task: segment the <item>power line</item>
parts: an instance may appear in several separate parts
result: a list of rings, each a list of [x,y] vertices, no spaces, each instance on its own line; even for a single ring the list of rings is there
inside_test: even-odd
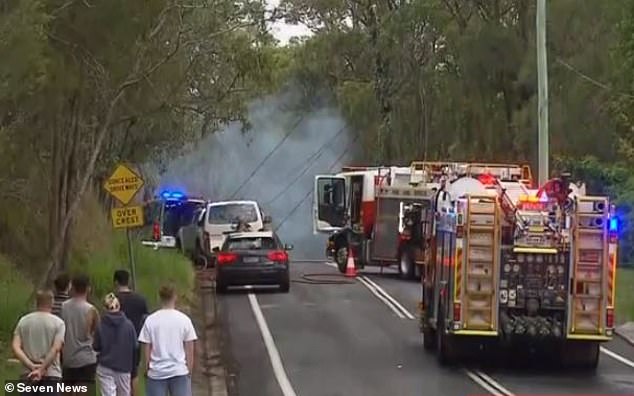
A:
[[[297,122],[291,131],[278,144],[260,163],[249,176],[246,181],[241,184],[235,192],[231,195],[231,199],[235,198],[235,196],[255,175],[259,169],[277,150],[284,142],[295,130],[299,125],[306,114],[302,114],[302,115]],[[381,20],[377,26],[379,28],[384,27],[397,14],[396,10],[390,12]],[[360,59],[374,47],[371,46],[366,46],[355,58]]]
[[[264,158],[254,169],[245,181],[239,186],[237,190],[235,190],[230,199],[234,199],[237,193],[256,175],[258,171],[262,166],[282,145],[298,128],[305,116],[305,114],[302,114],[291,129],[289,133],[286,134],[283,138]]]
[[[278,226],[274,229],[276,233],[281,227],[298,209],[310,196],[313,191],[312,186],[307,193],[302,199],[283,219]],[[352,141],[348,144],[343,152],[331,166],[328,171],[332,171],[335,167],[343,158],[347,154],[349,150],[358,139],[360,135],[357,133]]]
[[[266,205],[270,205],[278,199],[294,185],[295,185],[302,176],[306,174],[306,173],[323,154],[326,148],[333,144],[339,136],[345,131],[346,131],[346,127],[344,125],[334,136],[321,146],[319,150],[314,153],[306,160],[307,164],[303,170],[295,177],[291,183],[290,183],[272,199],[268,201]]]

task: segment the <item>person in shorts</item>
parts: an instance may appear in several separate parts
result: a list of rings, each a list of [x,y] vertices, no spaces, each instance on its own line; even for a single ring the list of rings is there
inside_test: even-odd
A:
[[[87,299],[90,292],[90,286],[88,277],[84,275],[78,275],[71,280],[72,297],[62,304],[61,316],[66,326],[65,340],[62,352],[63,356],[63,380],[65,385],[80,384],[94,385],[97,362],[97,355],[93,347],[93,338],[99,319],[98,311]]]
[[[137,339],[139,335],[144,321],[149,313],[147,301],[143,296],[131,290],[129,285],[130,279],[130,275],[128,271],[120,269],[114,272],[113,280],[116,292],[115,294],[119,301],[121,310],[132,323],[135,329]],[[140,348],[136,348],[131,376],[132,385],[131,383],[132,395],[138,396],[138,373],[141,357]]]

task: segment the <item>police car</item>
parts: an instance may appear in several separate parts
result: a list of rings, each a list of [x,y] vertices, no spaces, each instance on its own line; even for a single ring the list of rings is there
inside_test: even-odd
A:
[[[142,244],[146,246],[157,248],[181,248],[181,240],[180,235],[182,227],[192,223],[207,203],[204,199],[197,197],[189,197],[185,194],[179,191],[163,191],[158,196],[144,204],[144,209],[145,225],[142,231]]]

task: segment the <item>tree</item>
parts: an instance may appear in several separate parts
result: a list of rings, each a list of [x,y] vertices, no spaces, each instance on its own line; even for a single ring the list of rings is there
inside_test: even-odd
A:
[[[17,144],[6,151],[16,154],[29,150],[40,163],[20,161],[21,169],[4,170],[7,180],[23,174],[51,181],[46,191],[39,191],[49,198],[48,252],[47,279],[66,264],[73,221],[85,193],[93,185],[98,185],[114,163],[122,159],[139,161],[177,149],[185,142],[215,130],[219,124],[242,117],[243,103],[269,87],[271,56],[265,49],[273,40],[264,30],[265,12],[262,1],[233,2],[196,0],[186,3],[170,0],[147,2],[112,1],[102,2],[28,0],[9,4],[0,12],[0,25],[5,32],[14,24],[22,28],[0,43],[8,48],[22,49],[29,55],[19,58],[23,65],[10,65],[0,70],[9,82],[0,88],[0,102],[8,106],[2,106],[2,136]]]

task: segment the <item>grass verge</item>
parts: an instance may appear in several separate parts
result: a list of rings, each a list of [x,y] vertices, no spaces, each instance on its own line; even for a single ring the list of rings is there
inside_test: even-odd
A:
[[[616,313],[615,312],[617,324],[621,324],[630,321],[634,321],[634,267],[621,267],[617,269],[616,292],[616,307],[615,305]]]
[[[11,357],[11,351],[10,342],[14,326],[20,316],[28,310],[26,303],[31,290],[30,282],[18,272],[16,268],[12,266],[6,258],[0,255],[0,290],[0,333],[0,379],[15,378],[19,375],[19,366],[13,363],[10,363],[6,360]]]
[[[176,251],[166,250],[157,251],[143,246],[135,242],[133,247],[136,266],[137,290],[148,299],[151,309],[158,307],[158,287],[167,282],[174,284],[180,293],[181,309],[188,310],[193,298],[195,275],[191,263]],[[0,380],[13,379],[19,374],[20,366],[6,361],[11,355],[9,343],[12,332],[19,317],[31,309],[26,304],[33,285],[14,267],[0,255],[0,307],[0,376]],[[118,269],[129,269],[128,260],[127,244],[123,233],[114,235],[110,246],[91,253],[77,254],[71,261],[70,273],[83,272],[90,277],[93,289],[91,300],[100,308],[99,300],[113,289],[113,272]]]

